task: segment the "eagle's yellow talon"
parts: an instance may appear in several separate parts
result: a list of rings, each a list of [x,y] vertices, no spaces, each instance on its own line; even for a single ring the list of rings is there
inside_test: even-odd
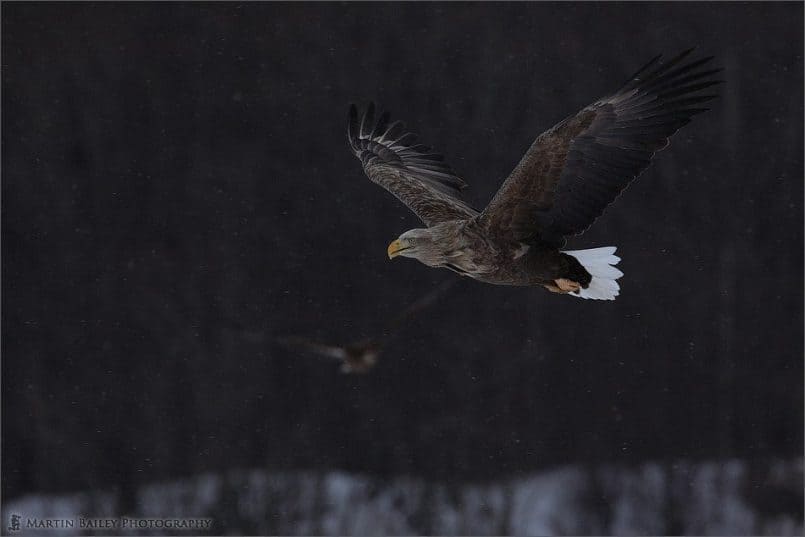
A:
[[[582,286],[577,282],[563,278],[555,279],[556,286],[563,292],[578,292]]]

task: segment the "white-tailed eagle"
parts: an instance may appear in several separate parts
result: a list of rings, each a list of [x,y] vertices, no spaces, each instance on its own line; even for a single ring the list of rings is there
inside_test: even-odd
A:
[[[647,168],[654,153],[668,146],[670,136],[704,110],[700,105],[716,96],[701,91],[721,82],[712,78],[720,69],[706,68],[712,57],[686,62],[691,49],[663,63],[658,55],[636,73],[616,93],[599,100],[539,135],[483,212],[473,208],[461,199],[461,190],[467,186],[443,160],[442,156],[415,142],[415,135],[405,132],[402,122],[389,123],[389,113],[382,113],[375,122],[374,105],[370,104],[360,120],[354,104],[349,109],[348,137],[351,148],[362,163],[367,176],[406,204],[428,227],[406,231],[388,246],[388,257],[409,256],[429,266],[446,268],[480,281],[501,285],[542,286],[552,291],[584,298],[613,300],[619,293],[618,279],[624,274],[614,266],[620,261],[613,246],[575,251],[561,251],[568,237],[582,234],[631,181]]]
[[[341,371],[345,373],[366,373],[375,366],[384,349],[388,347],[404,325],[434,303],[445,293],[453,287],[457,280],[453,279],[443,282],[418,299],[386,324],[382,334],[375,337],[365,338],[342,345],[338,344],[321,343],[310,339],[296,336],[278,337],[277,341],[287,348],[306,352],[339,361],[341,365]]]

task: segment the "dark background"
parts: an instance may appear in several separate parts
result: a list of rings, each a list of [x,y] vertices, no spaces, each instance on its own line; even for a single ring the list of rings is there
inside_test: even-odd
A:
[[[235,467],[334,468],[385,475],[406,473],[447,480],[488,479],[572,461],[727,458],[760,459],[801,454],[803,441],[802,4],[106,4],[2,3],[2,257],[3,493],[7,499],[27,492],[134,486],[164,478]],[[692,45],[718,58],[726,82],[711,112],[697,118],[573,248],[617,245],[623,260],[622,294],[615,303],[580,301],[535,289],[498,287],[466,281],[409,325],[371,375],[339,375],[336,364],[288,351],[274,343],[275,334],[296,334],[342,342],[370,335],[429,288],[455,275],[385,256],[387,242],[419,223],[408,210],[366,179],[345,141],[347,103],[377,100],[437,148],[470,184],[468,200],[483,207],[538,133],[616,87],[655,53],[673,54]]]

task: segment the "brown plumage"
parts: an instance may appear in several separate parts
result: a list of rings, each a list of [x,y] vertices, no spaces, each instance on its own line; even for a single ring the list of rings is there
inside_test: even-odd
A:
[[[320,343],[306,338],[296,336],[278,337],[278,342],[290,349],[301,351],[314,354],[341,362],[341,371],[345,373],[365,373],[375,366],[381,347],[378,341],[371,339],[357,341],[342,345]]]
[[[481,281],[506,285],[540,285],[552,291],[587,298],[614,299],[619,289],[616,280],[623,274],[613,266],[619,261],[614,246],[580,251],[561,251],[568,237],[583,233],[632,180],[646,170],[654,153],[666,147],[670,136],[704,110],[700,105],[716,96],[700,92],[720,82],[711,77],[720,70],[704,68],[712,57],[686,63],[690,49],[664,63],[657,56],[636,73],[615,93],[599,100],[539,135],[482,213],[474,209],[461,199],[461,190],[467,186],[443,161],[442,157],[425,146],[414,144],[414,135],[405,132],[400,122],[390,125],[387,112],[374,121],[374,104],[370,104],[359,122],[357,107],[350,106],[348,136],[351,148],[361,162],[368,177],[403,201],[428,227],[407,231],[389,246],[389,257],[411,256],[430,266],[446,268]]]
[[[366,373],[374,367],[383,351],[390,343],[404,325],[425,309],[429,307],[455,285],[457,280],[448,280],[443,282],[417,300],[386,324],[381,335],[350,342],[345,345],[321,343],[306,338],[295,336],[278,337],[277,341],[287,348],[308,353],[315,354],[341,362],[341,371],[345,373]]]

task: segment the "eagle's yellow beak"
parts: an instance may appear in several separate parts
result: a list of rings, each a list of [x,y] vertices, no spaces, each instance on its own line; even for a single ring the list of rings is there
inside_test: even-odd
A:
[[[399,253],[403,248],[398,238],[397,240],[391,242],[388,247],[387,251],[389,259],[392,259],[401,254]]]

